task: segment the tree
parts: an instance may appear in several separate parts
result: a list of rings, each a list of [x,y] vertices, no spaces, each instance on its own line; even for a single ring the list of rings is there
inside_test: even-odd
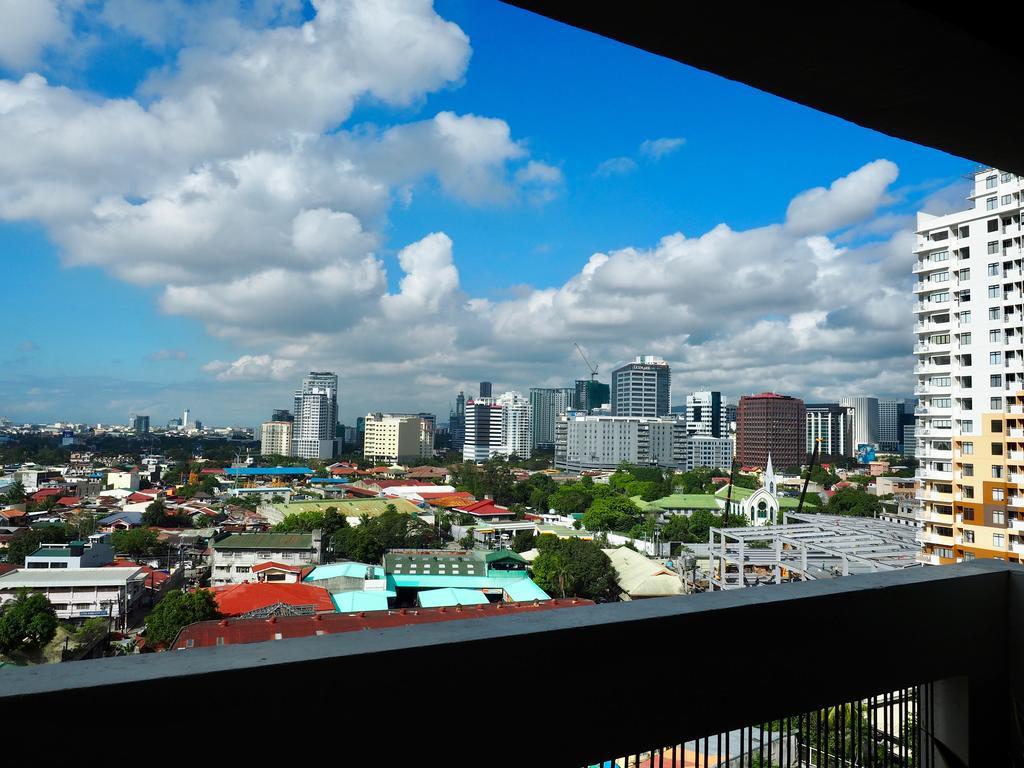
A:
[[[44,543],[64,543],[69,540],[64,526],[55,524],[49,524],[30,528],[26,532],[13,538],[10,542],[6,551],[7,562],[18,565],[23,565],[26,556],[30,555]]]
[[[464,549],[468,550],[473,549],[475,545],[474,526],[471,526],[466,529],[466,533],[460,541],[460,546]]]
[[[10,485],[4,497],[6,504],[17,504],[24,503],[27,497],[24,485],[19,479]]]
[[[197,590],[193,592],[178,591],[172,592],[163,598],[146,618],[146,635],[148,643],[167,646],[172,642],[182,628],[193,623],[219,618],[220,614],[213,593],[206,590]]]
[[[20,589],[16,598],[8,603],[0,613],[0,652],[7,654],[14,652],[33,650],[41,647],[54,638],[59,623],[53,607],[43,593],[31,593],[26,589]]]
[[[97,617],[86,620],[74,634],[74,640],[77,645],[84,647],[91,646],[107,636],[108,632],[108,618]]]
[[[147,506],[142,518],[142,522],[148,526],[162,526],[166,524],[167,520],[167,512],[165,503],[162,499],[158,498]]]
[[[863,490],[859,487],[848,487],[836,491],[827,504],[824,511],[831,514],[868,517],[872,517],[881,511],[881,502],[877,497]]]
[[[582,483],[566,483],[548,496],[548,503],[552,509],[563,515],[582,514],[587,510],[593,500],[593,493],[594,487],[592,481],[589,487]]]
[[[643,522],[643,514],[639,507],[628,498],[621,496],[613,496],[596,499],[584,515],[582,521],[585,528],[590,531],[628,531],[636,525]]]
[[[138,559],[154,551],[158,545],[158,534],[155,530],[148,528],[133,528],[122,531],[115,531],[111,536],[112,545],[115,551],[126,553],[133,559]]]
[[[576,538],[560,539],[555,536],[541,536],[536,544],[539,552],[532,566],[533,575],[537,584],[549,594],[559,597],[577,596],[601,602],[613,600],[618,594],[616,571],[609,558],[596,543]]]
[[[661,529],[662,536],[661,537],[663,541],[676,542],[688,542],[692,540],[689,537],[689,519],[684,515],[671,515]]]
[[[521,553],[529,550],[535,548],[535,535],[530,531],[522,530],[516,532],[513,539],[512,549],[517,553]]]
[[[387,549],[398,548],[408,548],[427,549],[440,546],[441,542],[434,528],[407,514],[389,510],[376,518],[363,517],[357,527],[342,527],[335,530],[330,539],[332,548],[337,555],[344,558],[367,563],[379,563]]]

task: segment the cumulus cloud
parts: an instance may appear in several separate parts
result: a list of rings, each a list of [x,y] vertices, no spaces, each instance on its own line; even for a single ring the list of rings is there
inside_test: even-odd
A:
[[[70,34],[68,10],[55,0],[0,0],[0,65],[18,71],[37,64],[43,49],[63,42]]]
[[[252,380],[282,380],[290,378],[295,374],[296,366],[295,362],[290,360],[276,359],[268,355],[244,355],[235,360],[228,362],[215,360],[203,366],[203,370],[215,374],[217,379],[221,381]]]
[[[656,161],[679,150],[685,143],[685,139],[681,137],[666,137],[650,140],[645,140],[640,147],[640,155]]]
[[[597,168],[594,173],[595,177],[604,178],[617,175],[626,175],[635,171],[638,167],[636,162],[631,158],[623,156],[608,159],[602,162]]]
[[[887,188],[897,179],[898,169],[894,162],[880,158],[833,182],[829,188],[818,187],[801,192],[789,204],[786,216],[786,227],[795,234],[801,235],[830,233],[870,217],[880,207],[891,201]]]

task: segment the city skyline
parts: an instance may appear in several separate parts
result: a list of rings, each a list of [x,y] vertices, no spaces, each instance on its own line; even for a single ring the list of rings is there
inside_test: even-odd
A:
[[[0,201],[0,252],[10,276],[12,331],[0,356],[0,414],[15,421],[124,422],[133,411],[162,423],[189,402],[227,423],[259,423],[284,383],[305,370],[339,370],[343,423],[381,407],[444,413],[456,395],[487,375],[501,391],[564,386],[588,375],[572,344],[579,342],[604,375],[639,351],[665,357],[682,387],[719,389],[733,400],[765,386],[817,402],[849,391],[902,399],[913,387],[907,265],[916,209],[944,212],[960,205],[968,162],[877,134],[753,90],[502,6],[447,3],[394,7],[414,39],[429,35],[435,43],[403,91],[388,74],[370,73],[350,90],[324,88],[282,121],[294,97],[271,76],[244,85],[263,94],[267,108],[248,123],[226,110],[221,145],[182,146],[165,115],[178,108],[193,118],[197,81],[221,88],[247,54],[331,57],[326,72],[341,71],[366,48],[345,49],[332,26],[308,7],[297,15],[209,17],[212,28],[239,27],[216,48],[167,9],[167,19],[104,17],[85,32],[74,14],[66,18],[63,41],[87,34],[93,47],[74,60],[55,39],[26,40],[24,50],[0,60],[0,88],[15,104],[35,103],[33,111],[0,118],[0,135],[13,149],[0,171],[12,192]],[[95,145],[69,150],[61,168],[47,165],[63,126],[79,127]],[[343,185],[314,173],[322,164],[348,162],[359,171]],[[308,23],[337,48],[308,51],[293,32]],[[111,141],[132,163],[96,167],[92,158]],[[326,203],[277,194],[299,177]],[[89,132],[122,109],[127,135]],[[562,56],[585,62],[589,72],[553,77]],[[349,45],[387,48],[365,24]],[[528,56],[509,43],[525,33],[541,42]],[[466,157],[455,143],[479,138],[482,156]],[[280,149],[299,132],[314,136],[297,150]],[[39,312],[39,295],[61,296],[48,313]],[[428,168],[417,157],[426,147],[441,160]],[[145,139],[168,147],[158,158],[148,151]],[[108,342],[100,355],[89,342],[101,335]],[[635,110],[615,110],[627,94]]]

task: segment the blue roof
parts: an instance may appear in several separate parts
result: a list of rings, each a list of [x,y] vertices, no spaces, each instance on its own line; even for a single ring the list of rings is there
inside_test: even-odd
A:
[[[367,570],[371,565],[355,562],[344,562],[318,566],[302,580],[305,582],[309,582],[339,577],[365,579]],[[384,568],[377,564],[374,568],[376,578],[384,578]]]
[[[547,600],[551,599],[549,595],[535,583],[529,579],[522,579],[513,581],[506,582],[504,588],[509,600],[516,602],[523,602],[537,600]]]
[[[388,597],[395,597],[395,593],[388,591],[349,591],[332,594],[332,599],[338,612],[375,611],[388,609]]]
[[[247,467],[243,468],[227,468],[224,473],[228,476],[249,476],[272,475],[310,475],[315,474],[313,470],[307,467]]]
[[[102,525],[106,525],[119,520],[125,521],[132,525],[142,525],[143,511],[121,511],[107,516],[97,521]]]
[[[347,477],[339,478],[323,478],[313,477],[309,482],[313,484],[345,484],[349,483],[349,479]]]
[[[420,589],[441,588],[488,589],[500,589],[509,594],[510,598],[518,601],[550,598],[525,575],[521,578],[478,576],[467,576],[414,574],[388,574],[387,579],[387,589],[408,588]]]

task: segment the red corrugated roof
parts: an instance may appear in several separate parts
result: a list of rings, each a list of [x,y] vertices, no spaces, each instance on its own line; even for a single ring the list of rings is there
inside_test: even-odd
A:
[[[355,487],[348,485],[343,485],[345,492],[349,495],[365,497],[375,497],[378,495],[378,491],[363,488]]]
[[[582,599],[557,599],[548,601],[516,603],[490,603],[482,606],[365,612],[350,614],[327,614],[308,617],[280,617],[272,620],[260,619],[241,619],[201,622],[187,626],[179,634],[172,647],[178,649],[185,649],[189,640],[193,641],[193,647],[217,646],[219,638],[226,645],[260,642],[274,640],[279,635],[283,639],[366,630],[379,630],[408,625],[467,619],[476,619],[498,616],[528,614],[550,610],[593,605],[593,601]]]
[[[69,496],[59,498],[56,504],[63,506],[75,506],[81,503],[82,500],[79,497]]]
[[[226,471],[222,468],[205,468],[200,471],[200,475],[224,475]]]
[[[64,489],[58,488],[48,488],[39,490],[32,495],[33,501],[51,496],[58,496],[65,492]]]
[[[252,568],[252,572],[261,572],[265,570],[274,569],[297,573],[302,573],[303,567],[301,566],[289,565],[271,561],[255,564]]]
[[[237,616],[280,603],[296,606],[312,605],[316,611],[333,612],[335,608],[329,592],[325,588],[299,583],[291,584],[275,582],[252,582],[212,588],[220,612],[226,616]]]
[[[486,499],[468,505],[454,508],[458,511],[478,516],[490,516],[507,515],[511,513],[510,509],[498,505],[492,500]]]

